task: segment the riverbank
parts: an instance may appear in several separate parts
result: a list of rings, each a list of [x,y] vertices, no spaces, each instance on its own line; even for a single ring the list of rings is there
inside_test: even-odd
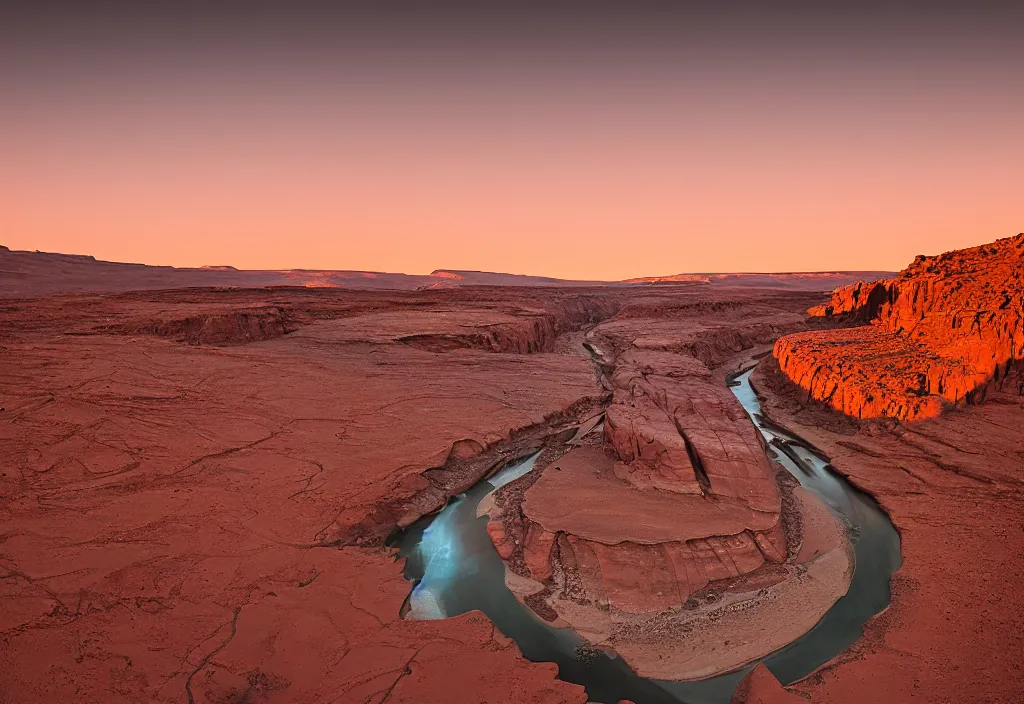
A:
[[[815,403],[805,403],[798,390],[779,373],[774,359],[765,358],[752,377],[768,417],[812,442],[829,456],[833,468],[876,499],[887,512],[900,533],[904,563],[892,579],[892,606],[866,624],[865,635],[844,653],[792,688],[820,704],[860,704],[866,701],[1019,703],[1024,689],[1018,675],[1024,655],[1024,637],[1017,626],[1024,604],[1024,593],[1017,587],[1024,578],[1024,528],[1018,516],[1024,515],[1024,455],[1021,450],[1024,404],[1019,396],[994,391],[985,404],[943,414],[940,418],[908,424],[889,420],[858,422]]]
[[[490,543],[493,538],[500,551],[507,541],[501,521],[502,505],[539,485],[538,480],[551,473],[562,482],[578,483],[586,478],[574,476],[575,454],[591,458],[578,466],[587,471],[603,455],[601,434],[592,432],[582,437],[568,429],[558,435],[584,444],[573,448],[550,446],[537,470],[528,472],[537,456],[481,485],[405,534],[399,543],[409,578],[417,582],[410,599],[409,617],[440,618],[473,609],[483,610],[506,635],[512,636],[527,657],[558,663],[562,678],[585,685],[591,700],[609,702],[627,698],[638,701],[726,702],[748,667],[723,677],[712,677],[772,654],[766,661],[788,681],[802,678],[861,636],[861,624],[888,604],[888,578],[899,562],[899,542],[891,525],[873,502],[830,474],[811,448],[802,447],[789,438],[782,452],[780,431],[761,428],[771,452],[783,463],[781,484],[795,506],[790,559],[782,565],[702,589],[687,608],[640,619],[610,613],[551,589],[503,564]],[[732,379],[733,392],[759,426],[759,407],[746,373]],[[855,561],[846,532],[855,535],[860,570],[854,588],[846,595]],[[686,683],[680,672],[711,679]],[[548,620],[548,625],[525,608],[527,604]],[[601,428],[595,416],[584,427]],[[611,657],[593,649],[593,644],[608,651]],[[489,514],[486,532],[480,519]],[[589,659],[579,656],[591,647]],[[650,680],[640,680],[630,669]]]

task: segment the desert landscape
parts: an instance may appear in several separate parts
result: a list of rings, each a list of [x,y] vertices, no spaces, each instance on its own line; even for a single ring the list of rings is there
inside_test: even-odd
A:
[[[0,4],[0,704],[1024,704],[1024,131],[1024,3],[666,2],[367,3],[38,0]]]
[[[1,252],[35,268],[0,305],[2,351],[2,673],[3,701],[151,702],[620,701],[767,701],[953,701],[959,691],[978,701],[1015,701],[1021,689],[1014,672],[1024,644],[1015,623],[1023,604],[1015,587],[1024,567],[1021,377],[1024,234],[972,249],[919,259],[895,277],[841,286],[830,295],[789,282],[737,287],[730,280],[584,287],[469,285],[414,290],[235,285],[237,273],[227,270],[225,286],[138,290],[150,268],[137,267],[122,281],[95,262],[99,292],[49,293],[65,257]],[[881,553],[854,550],[868,535],[807,477],[816,471],[878,508],[896,559],[867,585],[850,578]],[[478,502],[444,540],[445,559],[410,556],[469,491]],[[824,615],[871,592],[883,601],[838,630],[815,637]],[[491,561],[455,584],[435,574],[478,559],[456,548],[471,530]],[[504,619],[536,621],[518,644],[494,625]],[[474,579],[509,600],[460,610],[474,599]],[[575,634],[567,646],[538,643],[558,632]],[[424,562],[410,585],[408,560]]]

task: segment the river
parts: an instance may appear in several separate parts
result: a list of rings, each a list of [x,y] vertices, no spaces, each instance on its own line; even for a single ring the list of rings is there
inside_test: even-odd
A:
[[[640,704],[684,703],[693,704],[726,704],[740,679],[757,663],[752,663],[734,672],[695,682],[656,681],[637,676],[621,658],[588,647],[572,629],[554,629],[519,601],[504,584],[505,567],[486,533],[487,516],[476,517],[477,506],[487,494],[531,470],[537,455],[519,461],[450,502],[440,513],[419,520],[392,541],[407,560],[404,575],[415,584],[407,605],[407,618],[437,619],[455,616],[476,609],[487,615],[502,633],[514,640],[528,660],[557,663],[560,679],[585,686],[591,701],[613,704],[624,698]],[[730,387],[768,443],[768,454],[786,468],[808,490],[820,498],[847,526],[855,554],[855,569],[850,588],[809,632],[761,660],[782,683],[791,683],[807,675],[851,645],[861,635],[864,622],[890,604],[889,577],[901,564],[899,536],[890,521],[874,500],[845,481],[811,448],[781,430],[762,423],[760,404],[749,382],[750,370],[730,378]]]

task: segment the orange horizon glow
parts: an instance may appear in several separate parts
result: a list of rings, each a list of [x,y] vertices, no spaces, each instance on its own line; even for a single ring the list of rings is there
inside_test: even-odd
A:
[[[615,280],[686,272],[900,270],[916,256],[976,245],[1024,231],[1024,137],[1018,122],[1024,111],[1024,61],[1001,53],[1009,44],[951,34],[907,49],[905,36],[878,47],[819,40],[791,51],[785,40],[751,32],[730,44],[646,52],[649,32],[625,49],[590,55],[473,55],[472,62],[431,53],[403,55],[385,44],[325,58],[265,50],[211,56],[140,49],[130,57],[67,53],[55,59],[29,44],[0,55],[0,155],[0,244],[16,249],[88,254],[106,260],[189,267],[226,264],[242,269],[337,269],[425,274],[439,268],[496,271],[574,279]]]

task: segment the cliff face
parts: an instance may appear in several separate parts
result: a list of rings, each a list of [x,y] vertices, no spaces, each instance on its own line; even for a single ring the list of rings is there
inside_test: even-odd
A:
[[[835,290],[829,303],[807,311],[813,316],[830,316],[869,324],[841,330],[800,333],[779,339],[773,351],[783,371],[814,398],[852,416],[864,418],[884,416],[907,420],[938,416],[945,407],[983,400],[989,385],[1002,382],[1024,355],[1024,233],[986,245],[930,257],[921,256],[894,278],[871,283],[862,282]]]

